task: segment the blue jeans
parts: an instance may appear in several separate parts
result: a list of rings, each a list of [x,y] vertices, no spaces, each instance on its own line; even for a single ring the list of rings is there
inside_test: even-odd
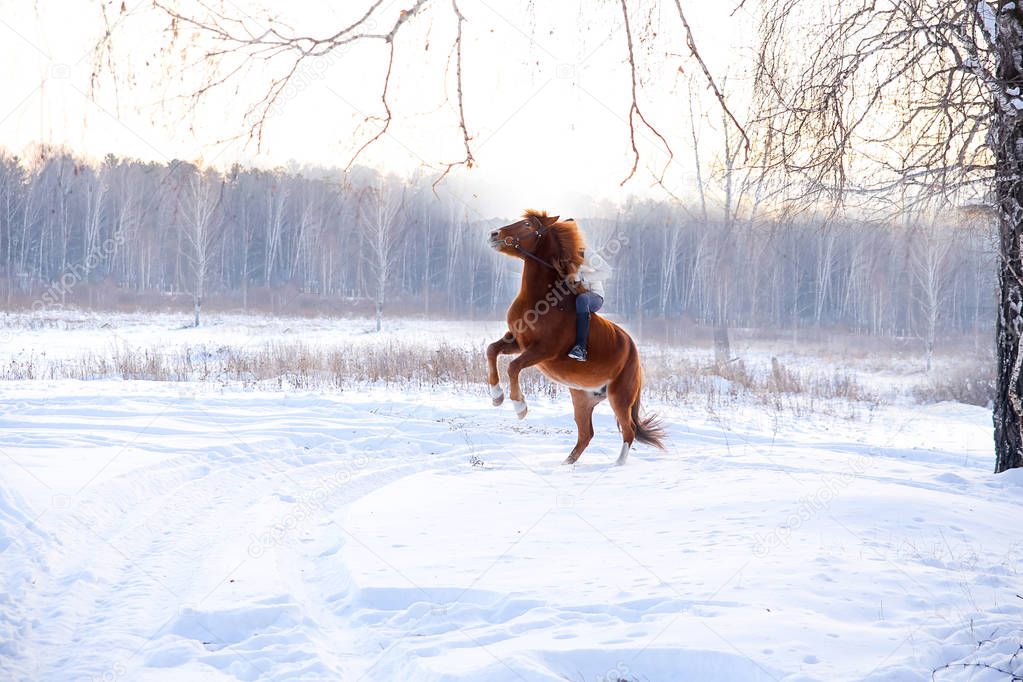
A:
[[[576,301],[576,310],[577,314],[587,314],[598,311],[602,307],[603,299],[600,295],[592,292],[585,292],[577,296]]]
[[[584,349],[588,348],[587,347],[590,320],[590,314],[597,311],[602,307],[603,299],[600,295],[592,292],[586,292],[576,296],[576,345]]]

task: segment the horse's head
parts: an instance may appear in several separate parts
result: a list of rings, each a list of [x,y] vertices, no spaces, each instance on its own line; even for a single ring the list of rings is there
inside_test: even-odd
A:
[[[536,252],[542,238],[559,220],[559,216],[550,217],[543,213],[532,211],[527,211],[521,220],[515,222],[494,230],[490,234],[489,243],[491,247],[500,252],[513,257],[522,257],[523,250],[530,253]]]

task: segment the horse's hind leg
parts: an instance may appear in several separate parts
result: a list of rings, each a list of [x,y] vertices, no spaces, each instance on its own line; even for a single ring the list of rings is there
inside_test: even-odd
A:
[[[586,390],[570,389],[573,402],[578,434],[577,443],[571,452],[562,464],[574,464],[589,444],[594,434],[592,422],[592,413],[596,405],[606,397],[606,393],[596,393]]]
[[[639,388],[633,382],[621,377],[610,384],[608,388],[608,397],[622,434],[623,442],[622,448],[616,464],[623,465],[626,461],[636,434],[636,429],[632,419],[631,408]]]
[[[502,338],[488,346],[486,352],[488,367],[488,381],[493,405],[497,406],[501,405],[504,399],[504,393],[499,381],[499,376],[497,366],[497,358],[499,355],[512,353],[518,350],[518,345],[511,333],[507,332]]]

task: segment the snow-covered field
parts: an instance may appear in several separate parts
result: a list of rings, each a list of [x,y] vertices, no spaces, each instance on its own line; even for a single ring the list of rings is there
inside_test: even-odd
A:
[[[37,380],[5,383],[0,411],[0,679],[29,680],[736,680],[930,680],[978,680],[1007,680],[1023,672],[1019,521],[1023,479],[1017,472],[993,476],[989,411],[959,404],[920,406],[900,400],[862,411],[852,420],[826,415],[800,417],[740,404],[721,412],[694,405],[647,404],[663,416],[672,438],[667,453],[637,446],[626,467],[611,467],[621,443],[608,406],[597,408],[595,440],[575,468],[558,465],[576,439],[570,404],[532,396],[529,417],[520,423],[508,406],[493,409],[481,391],[401,390],[379,386],[339,391],[265,391],[195,382]],[[224,316],[208,330],[176,329],[170,317],[114,316],[105,327],[68,318],[30,328],[20,319],[0,341],[0,362],[26,353],[69,358],[84,352],[107,352],[110,344],[245,343],[294,334],[307,343],[379,343],[366,321],[264,321]],[[477,345],[503,331],[499,322],[454,326],[429,323],[400,324],[383,337]]]
[[[310,318],[231,314],[205,315],[202,327],[192,327],[188,315],[160,313],[95,313],[76,309],[38,312],[9,312],[0,317],[0,359],[37,360],[72,359],[88,353],[109,355],[119,350],[158,347],[167,352],[189,346],[210,345],[254,348],[269,342],[298,342],[313,347],[340,345],[372,345],[400,341],[436,346],[442,343],[457,346],[480,345],[498,339],[507,328],[501,320],[469,321],[389,319],[382,332],[376,332],[374,320],[358,318]]]

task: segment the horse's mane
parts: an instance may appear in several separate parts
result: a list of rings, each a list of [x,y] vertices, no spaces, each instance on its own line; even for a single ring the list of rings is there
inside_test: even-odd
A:
[[[582,264],[585,245],[581,232],[574,220],[556,222],[550,226],[547,234],[552,237],[551,241],[554,245],[554,253],[551,254],[551,258],[556,267],[564,273],[575,272]],[[523,214],[523,218],[536,217],[545,223],[550,219],[546,211],[540,211],[533,209],[529,209]]]

